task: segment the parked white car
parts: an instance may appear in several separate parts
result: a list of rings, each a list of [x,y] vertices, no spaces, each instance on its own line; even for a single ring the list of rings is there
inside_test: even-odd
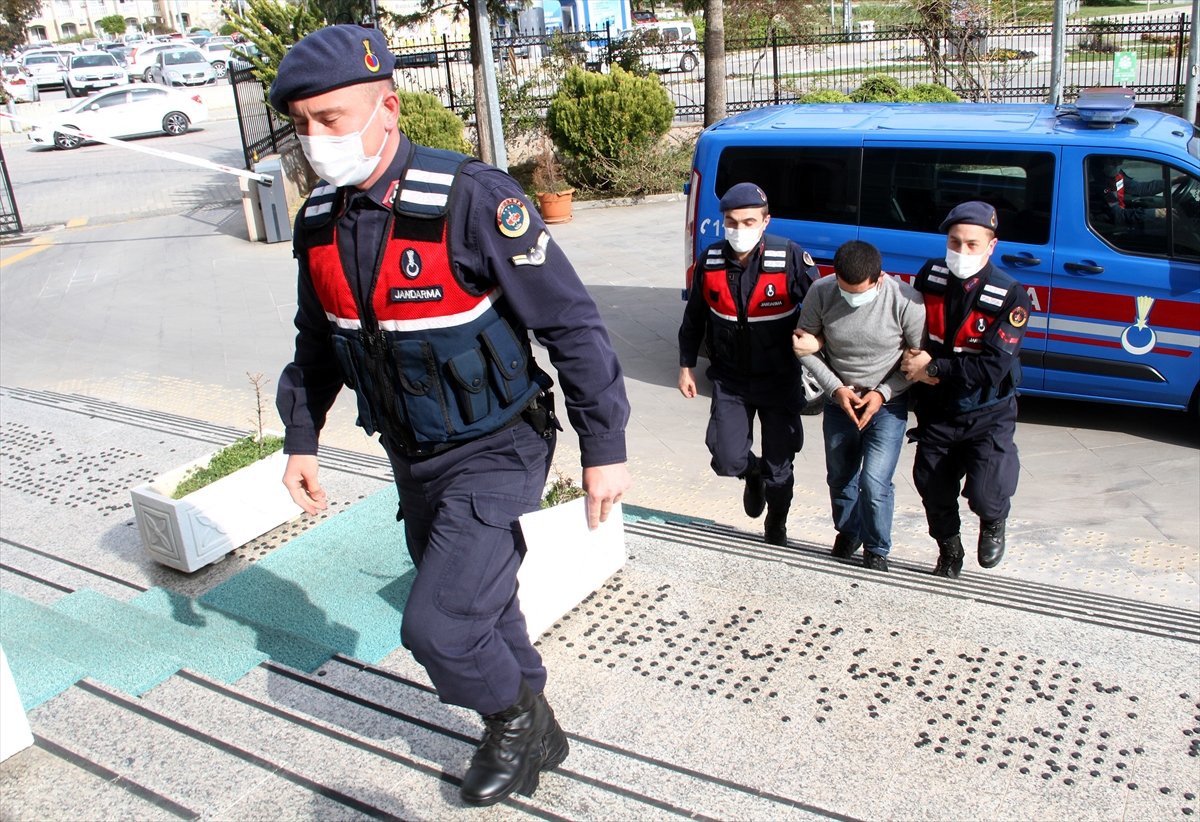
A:
[[[122,69],[113,55],[102,52],[93,52],[73,56],[66,71],[65,90],[67,98],[79,96],[86,97],[90,92],[128,83],[129,79],[126,71]]]
[[[217,78],[221,79],[227,76],[231,60],[237,58],[231,55],[230,48],[231,43],[215,43],[209,42],[199,49],[211,65]]]
[[[76,148],[86,141],[79,137],[55,131],[55,126],[66,126],[90,135],[109,137],[124,137],[160,133],[176,136],[186,133],[192,125],[208,120],[208,110],[200,96],[165,88],[130,84],[98,93],[38,123],[29,134],[29,139],[36,145],[66,149]]]
[[[178,42],[168,43],[153,43],[137,42],[133,47],[127,59],[129,76],[147,82],[151,82],[150,73],[160,53],[171,50],[177,50],[181,48],[193,48],[190,44],[185,45]]]
[[[63,86],[65,73],[63,63],[57,53],[47,52],[27,53],[22,56],[20,66],[31,75],[39,91],[51,87]]]
[[[16,62],[5,62],[3,66],[3,87],[6,93],[16,102],[36,102],[40,100],[40,93],[35,79]]]
[[[205,85],[216,82],[216,73],[205,57],[197,49],[179,49],[160,53],[149,71],[150,81],[167,86],[193,86]]]

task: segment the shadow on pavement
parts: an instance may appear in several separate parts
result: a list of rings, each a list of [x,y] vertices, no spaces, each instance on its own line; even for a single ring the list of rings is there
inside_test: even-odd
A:
[[[1019,423],[1119,432],[1167,444],[1200,449],[1200,431],[1194,411],[1184,412],[1165,409],[1140,407],[1076,400],[1023,396],[1019,399]]]

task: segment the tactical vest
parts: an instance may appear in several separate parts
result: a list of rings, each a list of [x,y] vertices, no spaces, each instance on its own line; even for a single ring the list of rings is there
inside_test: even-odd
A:
[[[710,309],[710,321],[708,327],[708,350],[715,361],[748,376],[799,373],[798,361],[793,353],[792,340],[799,304],[793,301],[789,292],[787,275],[788,239],[770,235],[763,235],[759,268],[749,304],[739,309],[726,267],[723,241],[709,246],[703,256],[701,265],[703,296]]]
[[[472,158],[453,152],[415,146],[400,179],[392,183],[385,200],[391,210],[370,293],[358,299],[358,289],[344,269],[338,249],[336,219],[343,195],[336,187],[320,184],[304,206],[298,253],[305,253],[315,290],[330,323],[333,347],[344,384],[356,392],[360,424],[369,436],[379,430],[408,457],[432,454],[511,425],[535,396],[552,383],[534,362],[526,328],[515,317],[497,285],[480,291],[459,278],[452,260],[451,211],[459,172]]]
[[[917,289],[923,293],[926,310],[930,354],[936,359],[979,355],[983,349],[983,338],[992,324],[1000,318],[1002,308],[1011,290],[1021,288],[1020,284],[1010,276],[990,265],[990,275],[982,277],[969,304],[966,318],[958,328],[947,328],[945,293],[952,274],[943,260],[933,264],[924,279],[916,283]],[[919,384],[919,395],[933,395],[938,406],[955,415],[991,406],[1013,395],[1021,379],[1020,358],[1014,358],[1012,368],[999,385],[983,386],[972,389],[955,387],[943,382],[936,386]]]

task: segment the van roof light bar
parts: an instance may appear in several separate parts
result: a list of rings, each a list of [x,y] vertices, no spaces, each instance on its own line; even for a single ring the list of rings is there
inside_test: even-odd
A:
[[[1135,106],[1136,97],[1134,91],[1121,87],[1098,87],[1082,90],[1079,94],[1074,107],[1074,111],[1086,125],[1092,128],[1112,128],[1119,123],[1123,123]]]

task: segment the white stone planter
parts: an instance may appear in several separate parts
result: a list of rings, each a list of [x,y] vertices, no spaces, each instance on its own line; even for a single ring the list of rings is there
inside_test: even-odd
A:
[[[220,559],[227,553],[302,513],[282,483],[287,457],[281,451],[176,500],[170,496],[189,469],[209,464],[212,453],[131,490],[132,502],[145,553],[156,562],[189,573]]]

